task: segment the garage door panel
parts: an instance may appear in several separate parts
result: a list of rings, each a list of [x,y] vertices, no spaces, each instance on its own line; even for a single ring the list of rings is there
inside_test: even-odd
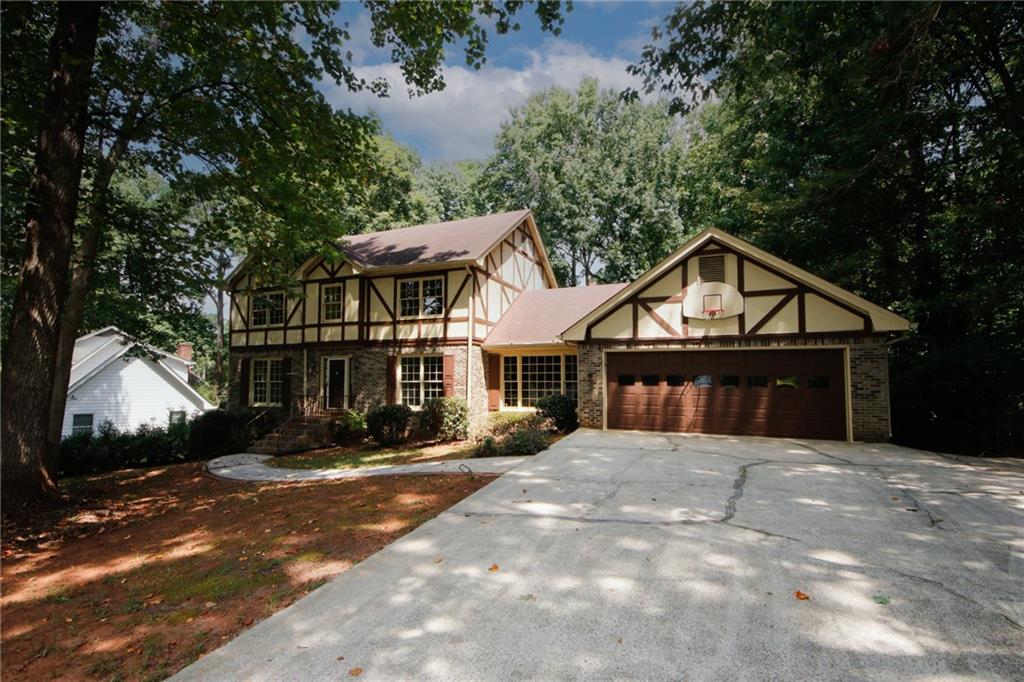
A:
[[[702,351],[609,353],[607,357],[608,424],[610,428],[651,429],[686,432],[808,437],[845,439],[845,395],[842,350],[726,351]]]

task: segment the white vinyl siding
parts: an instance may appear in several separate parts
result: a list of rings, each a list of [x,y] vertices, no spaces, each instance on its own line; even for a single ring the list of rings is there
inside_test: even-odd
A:
[[[189,417],[204,409],[195,397],[186,393],[187,389],[171,376],[169,371],[158,366],[148,358],[125,356],[113,361],[69,394],[62,427],[62,436],[71,435],[74,414],[93,414],[93,430],[108,420],[120,430],[132,430],[143,424],[167,426],[172,411],[184,411]]]

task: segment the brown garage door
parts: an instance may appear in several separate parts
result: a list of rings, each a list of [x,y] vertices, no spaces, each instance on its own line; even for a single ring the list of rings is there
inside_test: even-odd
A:
[[[805,438],[846,439],[843,357],[841,350],[693,351],[611,353],[607,354],[607,423],[609,428]]]

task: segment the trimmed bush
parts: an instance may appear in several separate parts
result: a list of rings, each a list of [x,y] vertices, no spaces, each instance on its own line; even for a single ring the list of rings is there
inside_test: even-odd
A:
[[[498,456],[501,451],[494,437],[490,436],[485,436],[478,445],[474,454],[475,457],[487,457]]]
[[[349,409],[342,413],[340,417],[333,422],[332,427],[332,439],[335,444],[346,444],[356,442],[363,439],[367,432],[367,421],[363,414],[355,410]]]
[[[187,448],[190,430],[189,425],[184,423],[162,427],[143,425],[132,431],[122,432],[117,430],[110,421],[104,421],[95,433],[73,435],[62,440],[59,447],[58,474],[62,476],[71,476],[123,469],[183,462],[190,459]]]
[[[529,427],[514,431],[503,444],[501,450],[501,455],[533,455],[542,450],[546,449],[548,445],[548,435],[543,431],[539,429]]]
[[[403,441],[406,437],[413,414],[411,409],[408,405],[394,404],[376,406],[369,411],[366,418],[368,434],[380,445],[392,445]]]
[[[469,430],[469,416],[468,405],[464,399],[455,397],[444,397],[425,401],[419,416],[419,427],[424,439],[434,439],[444,442],[467,439]]]
[[[187,454],[190,459],[207,459],[223,455],[244,452],[254,437],[247,414],[217,409],[197,415],[191,422],[187,446]]]
[[[551,421],[557,431],[565,433],[575,430],[578,426],[578,418],[576,401],[565,395],[551,395],[540,399],[537,403],[537,411],[539,415]]]

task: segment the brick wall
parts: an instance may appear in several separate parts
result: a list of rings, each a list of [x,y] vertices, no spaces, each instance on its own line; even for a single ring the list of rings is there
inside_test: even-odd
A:
[[[349,356],[350,406],[364,412],[374,406],[385,402],[387,361],[388,355],[419,354],[451,355],[455,357],[454,395],[465,400],[467,369],[473,372],[471,388],[472,398],[469,403],[472,426],[477,427],[486,419],[487,411],[486,375],[484,354],[479,346],[474,346],[470,355],[464,345],[427,344],[422,346],[397,348],[383,345],[376,347],[331,346],[327,345],[307,349],[304,367],[302,348],[270,351],[237,349],[232,351],[230,364],[229,405],[240,406],[243,389],[240,384],[242,358],[259,357],[288,357],[291,361],[291,392],[293,405],[279,410],[285,412],[296,407],[302,398],[316,399],[320,396],[322,363],[326,356]]]
[[[891,436],[887,347],[881,343],[851,345],[850,350],[851,405],[852,409],[853,436],[856,441],[887,441]]]
[[[827,338],[770,340],[764,339],[718,342],[713,340],[691,343],[580,343],[578,347],[579,379],[579,413],[581,426],[600,429],[603,424],[603,396],[604,392],[603,361],[603,350],[623,350],[653,348],[676,348],[687,345],[705,347],[746,347],[755,348],[820,345],[824,346],[849,345],[850,356],[853,438],[860,441],[885,441],[891,437],[887,348],[879,338]]]

